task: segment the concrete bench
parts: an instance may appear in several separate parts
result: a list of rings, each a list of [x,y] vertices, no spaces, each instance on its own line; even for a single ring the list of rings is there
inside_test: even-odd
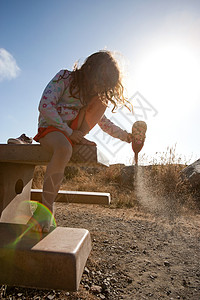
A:
[[[58,227],[48,234],[40,234],[30,231],[27,225],[26,225],[32,214],[31,213],[29,200],[33,197],[33,200],[41,200],[41,190],[31,190],[33,176],[34,170],[36,165],[46,165],[51,158],[51,154],[45,151],[40,144],[26,145],[13,145],[1,144],[0,147],[0,250],[0,283],[5,284],[39,288],[71,290],[77,290],[79,285],[83,270],[87,259],[91,249],[91,241],[89,232],[87,230],[78,228],[68,228]],[[73,149],[73,153],[71,162],[77,163],[97,163],[97,150],[95,145],[76,145]],[[70,197],[65,195],[66,193],[61,192],[60,201],[68,201]],[[86,203],[87,195],[82,194],[82,203]],[[73,197],[76,203],[79,195],[74,192]],[[104,195],[104,201],[110,201],[109,195]],[[95,195],[96,199],[99,195]]]
[[[36,165],[46,165],[51,158],[51,154],[44,150],[39,144],[27,145],[11,145],[1,144],[0,147],[0,213],[1,217],[0,221],[4,222],[26,224],[30,218],[31,214],[29,207],[29,203],[25,201],[31,200],[31,189],[34,170]],[[97,163],[97,151],[95,145],[76,145],[73,149],[73,153],[71,162],[78,163]]]
[[[55,202],[74,203],[86,204],[109,205],[111,200],[110,197],[110,193],[94,192],[76,191],[72,191],[60,190],[55,200]],[[42,190],[40,189],[31,189],[31,199],[35,201],[41,202],[42,200]]]
[[[10,285],[36,288],[57,289],[72,291],[78,290],[79,285],[87,258],[91,250],[91,241],[89,232],[85,229],[75,228],[68,228],[58,227],[49,234],[44,234],[42,235],[28,230],[27,226],[23,225],[4,223],[0,223],[0,283]]]

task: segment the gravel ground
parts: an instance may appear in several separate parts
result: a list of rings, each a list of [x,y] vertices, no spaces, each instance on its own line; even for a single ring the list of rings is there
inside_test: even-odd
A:
[[[107,207],[92,205],[68,204],[56,203],[56,217],[58,226],[86,228],[90,231],[92,240],[92,250],[88,259],[82,278],[79,291],[75,293],[71,293],[64,291],[51,291],[2,286],[0,290],[1,298],[6,299],[78,299],[128,299],[132,300],[149,299],[181,299],[200,300],[200,226],[199,214],[181,215],[169,219],[161,215],[157,216],[152,213],[146,213],[137,209],[111,209]]]

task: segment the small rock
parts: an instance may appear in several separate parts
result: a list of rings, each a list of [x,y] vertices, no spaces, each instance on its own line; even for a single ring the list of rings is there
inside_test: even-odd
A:
[[[111,281],[112,283],[116,283],[117,281],[117,279],[113,277],[112,276]]]
[[[90,288],[88,284],[87,284],[83,286],[85,287],[84,288],[87,290],[91,289]]]
[[[100,275],[102,274],[101,271],[97,271],[97,274]]]
[[[112,279],[109,277],[107,277],[106,280],[109,281]]]
[[[151,261],[147,259],[144,260],[144,261],[146,265],[150,265],[151,263]]]
[[[109,243],[109,241],[108,240],[104,240],[103,243]]]
[[[55,298],[55,294],[51,294],[47,296],[47,299],[51,300]]]
[[[108,289],[109,283],[108,282],[104,280],[103,284],[102,282],[102,287],[103,291],[107,291]]]
[[[171,291],[170,290],[165,293],[169,296],[171,293]]]
[[[170,265],[171,264],[167,261],[164,261],[164,266],[165,266],[169,267]]]
[[[185,279],[183,279],[182,283],[185,288],[187,285],[187,283]]]
[[[84,274],[90,275],[89,274],[90,272],[88,268],[86,266],[84,269]]]
[[[101,293],[102,289],[102,287],[97,285],[93,285],[91,288],[91,292],[97,294]]]

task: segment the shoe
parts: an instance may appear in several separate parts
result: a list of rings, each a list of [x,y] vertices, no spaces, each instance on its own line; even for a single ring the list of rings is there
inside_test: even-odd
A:
[[[134,123],[132,127],[132,138],[133,136],[132,143],[132,148],[135,154],[135,163],[137,166],[138,162],[138,154],[141,150],[143,147],[146,135],[147,126],[145,122],[143,121],[138,121]]]
[[[45,206],[40,203],[38,204],[41,206],[37,206],[37,207],[32,216],[29,220],[27,224],[31,231],[39,232],[48,233],[52,231],[57,227],[55,219],[53,215]]]
[[[23,133],[20,137],[16,138],[9,138],[7,142],[7,144],[32,144],[33,141],[32,138],[28,137],[24,134]]]

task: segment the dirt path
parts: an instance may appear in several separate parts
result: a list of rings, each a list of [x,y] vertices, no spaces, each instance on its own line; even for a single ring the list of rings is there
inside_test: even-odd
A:
[[[65,226],[80,227],[87,228],[91,233],[93,244],[93,248],[87,264],[87,272],[85,272],[82,281],[82,286],[90,291],[97,294],[102,299],[150,299],[200,299],[200,232],[199,228],[200,222],[197,216],[181,217],[177,217],[173,222],[168,220],[137,212],[133,209],[114,209],[104,208],[97,206],[69,205],[58,204],[57,211],[57,218],[58,224]],[[90,288],[94,285],[98,286],[95,288]]]
[[[130,209],[112,209],[100,206],[56,203],[56,218],[59,226],[80,227],[88,229],[91,234],[93,246],[82,279],[79,291],[78,293],[69,293],[62,291],[40,291],[29,289],[12,288],[5,290],[1,289],[1,295],[8,299],[107,299],[128,299],[132,300],[149,299],[183,299],[200,300],[200,223],[199,216],[182,216],[176,217],[174,221]]]

